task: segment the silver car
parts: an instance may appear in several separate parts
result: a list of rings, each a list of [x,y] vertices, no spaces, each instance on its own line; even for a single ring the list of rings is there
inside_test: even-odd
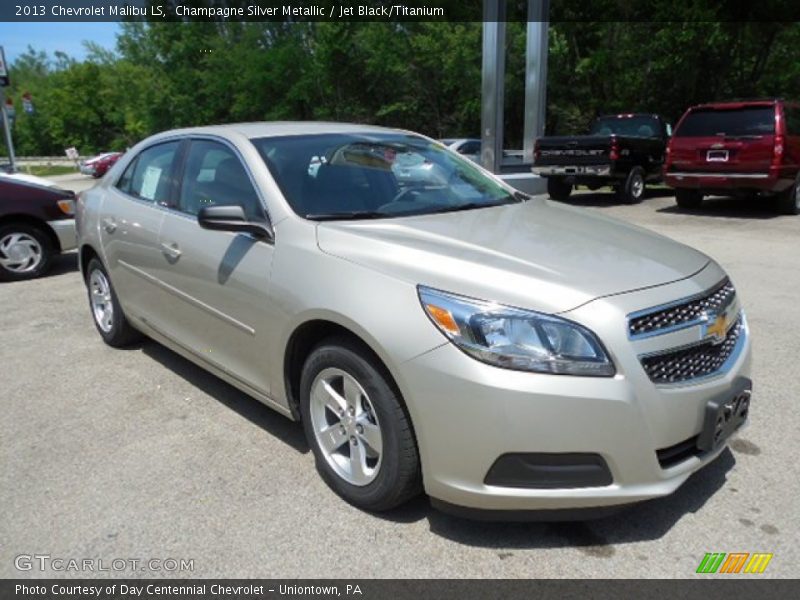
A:
[[[301,421],[321,476],[346,501],[368,510],[389,510],[424,490],[438,507],[466,515],[475,509],[508,518],[543,510],[599,510],[669,494],[723,451],[731,434],[747,420],[751,390],[749,329],[733,284],[718,264],[700,252],[640,228],[517,192],[472,162],[432,140],[410,132],[358,125],[313,123],[256,123],[169,131],[147,139],[128,152],[96,187],[80,195],[77,212],[81,267],[96,328],[108,345],[125,346],[144,333],[290,418]],[[445,180],[398,180],[392,167],[398,156],[437,165]]]

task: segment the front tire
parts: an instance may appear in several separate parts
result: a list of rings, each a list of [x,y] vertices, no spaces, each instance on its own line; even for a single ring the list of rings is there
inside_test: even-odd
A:
[[[50,268],[55,251],[54,245],[46,232],[36,226],[21,223],[6,225],[0,228],[0,280],[7,281],[15,281],[31,279],[41,276]]]
[[[619,196],[624,203],[629,204],[639,204],[644,198],[646,186],[645,181],[645,173],[643,168],[638,166],[632,168],[627,177],[624,184],[621,188]]]
[[[799,175],[794,184],[787,190],[778,196],[778,208],[781,214],[792,215],[796,215],[800,214],[800,177]]]
[[[93,320],[97,330],[106,344],[118,348],[128,346],[141,339],[142,335],[130,325],[123,312],[106,270],[102,264],[96,257],[89,261],[86,271],[86,283]]]
[[[547,191],[551,199],[559,201],[566,201],[570,197],[573,187],[572,185],[559,178],[551,177],[547,177]]]
[[[309,356],[302,370],[300,388],[300,406],[305,435],[314,455],[318,471],[327,484],[341,497],[355,506],[370,511],[383,511],[397,507],[419,493],[421,489],[419,457],[411,425],[398,393],[389,382],[380,363],[358,344],[346,338],[332,338],[320,344]]]
[[[682,189],[678,189],[676,192],[676,203],[681,208],[690,210],[699,208],[703,201],[703,196],[698,190]]]

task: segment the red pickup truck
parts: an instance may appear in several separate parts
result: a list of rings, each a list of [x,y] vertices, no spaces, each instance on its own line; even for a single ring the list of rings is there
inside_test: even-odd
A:
[[[668,145],[664,169],[664,179],[667,185],[676,189],[676,203],[682,208],[697,208],[705,195],[741,195],[775,196],[780,212],[787,214],[800,215],[800,103],[773,99],[764,100],[705,104],[689,108],[680,120]]]

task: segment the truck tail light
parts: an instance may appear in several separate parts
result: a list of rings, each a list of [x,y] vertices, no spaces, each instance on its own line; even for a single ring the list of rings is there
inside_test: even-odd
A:
[[[538,161],[540,157],[541,153],[540,148],[540,143],[538,137],[535,141],[534,147],[534,151],[533,155],[534,161]]]
[[[618,141],[616,137],[611,137],[611,144],[610,148],[609,159],[613,161],[618,160],[620,155],[619,152],[619,148]]]
[[[784,135],[776,135],[774,140],[773,157],[773,165],[780,165],[782,161],[784,153]]]
[[[671,165],[672,161],[672,149],[671,147],[672,143],[671,141],[666,144],[665,152],[664,171],[668,171]]]

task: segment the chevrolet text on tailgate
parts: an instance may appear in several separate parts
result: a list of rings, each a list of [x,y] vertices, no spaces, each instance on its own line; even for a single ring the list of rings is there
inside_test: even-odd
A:
[[[676,190],[676,203],[683,208],[698,208],[706,195],[733,195],[772,197],[780,212],[793,215],[800,214],[800,104],[781,100],[759,100],[755,101],[706,104],[689,108],[679,122],[669,146],[665,169],[665,182]]]
[[[670,126],[659,115],[643,114],[621,114],[598,117],[590,126],[588,136],[551,136],[538,138],[535,143],[533,172],[547,179],[548,192],[551,198],[562,201],[567,200],[575,186],[584,185],[594,190],[607,185],[613,187],[623,202],[636,203],[643,200],[646,182],[655,182],[661,179],[666,142],[670,133]]]
[[[747,320],[732,282],[718,264],[700,252],[643,229],[543,199],[527,197],[442,144],[410,132],[360,125],[328,123],[250,123],[169,131],[147,139],[125,154],[98,185],[80,196],[77,214],[81,270],[87,284],[89,305],[99,335],[109,346],[123,346],[146,334],[291,419],[300,420],[321,476],[343,499],[365,510],[390,510],[424,490],[439,508],[465,514],[479,509],[509,520],[545,509],[563,519],[672,493],[693,473],[715,459],[750,413],[750,344]]]

